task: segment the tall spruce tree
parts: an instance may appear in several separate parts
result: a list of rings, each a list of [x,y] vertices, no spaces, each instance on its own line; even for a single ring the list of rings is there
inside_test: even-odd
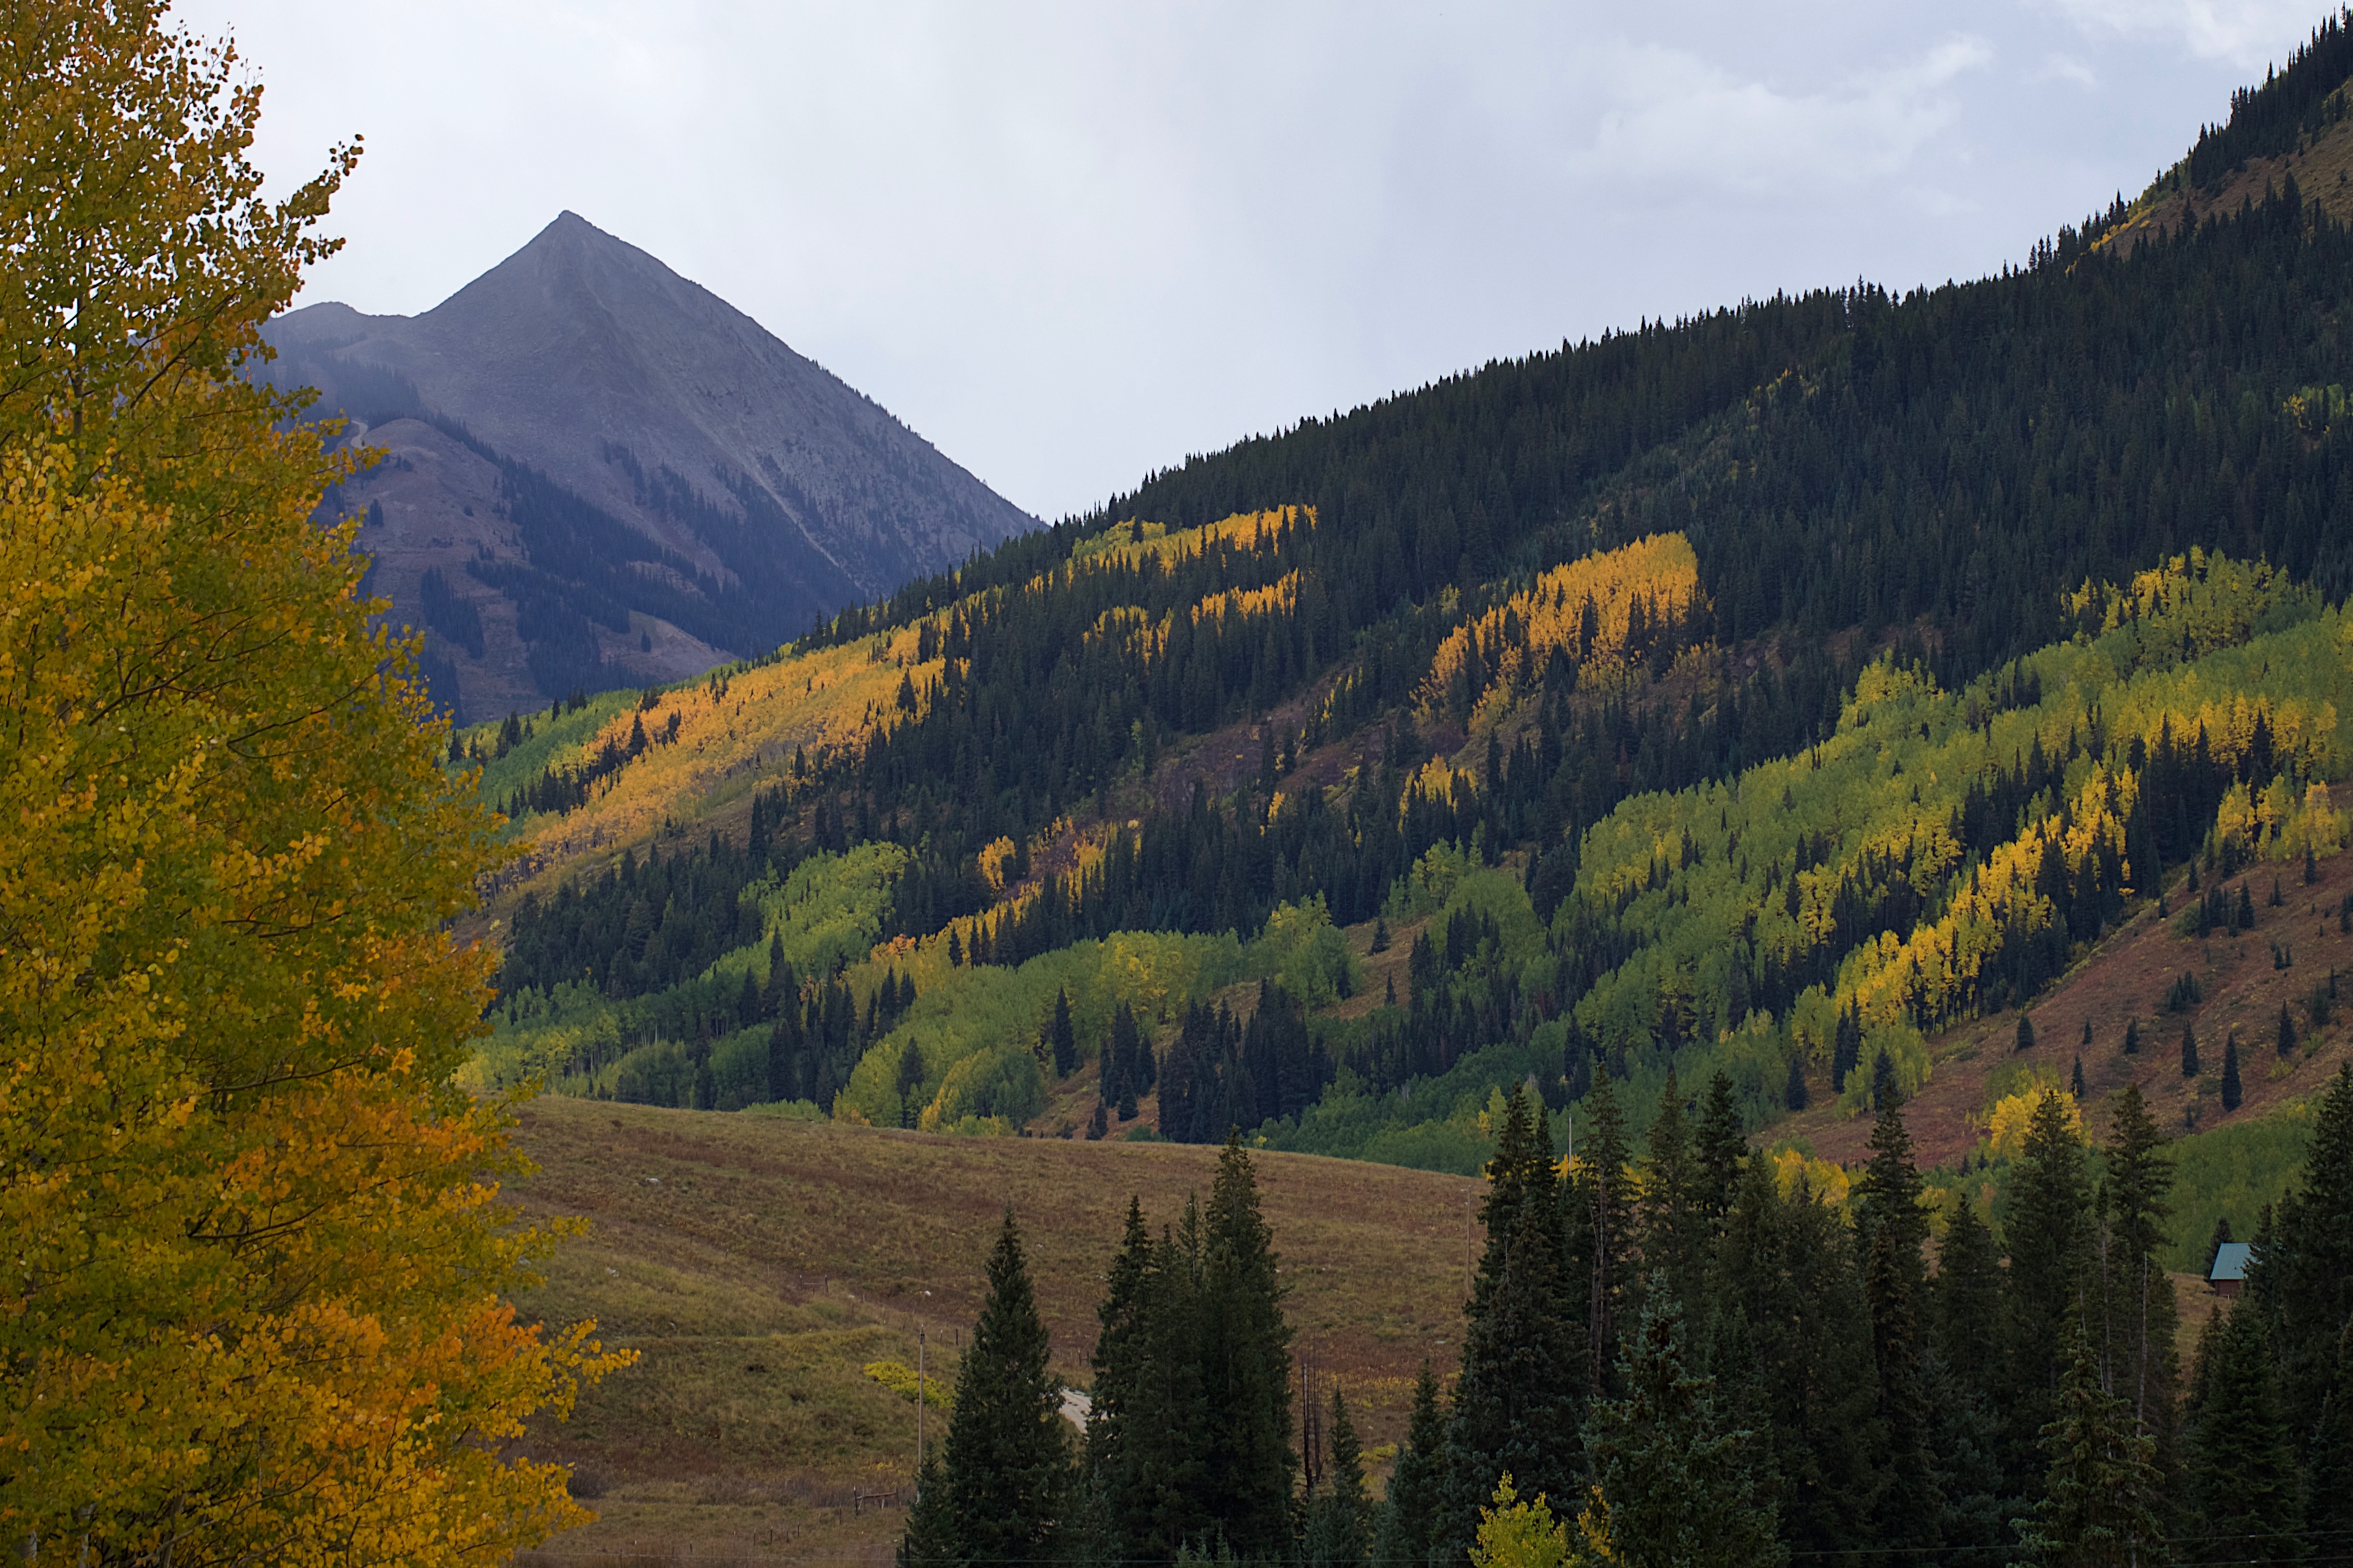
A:
[[[963,1543],[936,1450],[926,1455],[918,1472],[915,1497],[910,1510],[907,1527],[894,1554],[898,1568],[961,1568]]]
[[[961,1564],[1030,1564],[1051,1554],[1069,1489],[1071,1464],[1060,1409],[1061,1389],[1048,1369],[1050,1345],[1026,1268],[1016,1218],[1008,1205],[986,1268],[989,1289],[959,1368],[954,1409],[945,1441],[941,1490],[945,1492]]]
[[[1328,1476],[1309,1499],[1303,1553],[1308,1568],[1366,1568],[1370,1552],[1370,1505],[1366,1495],[1360,1445],[1341,1391],[1335,1384],[1329,1406]]]
[[[1739,1177],[1740,1165],[1747,1152],[1741,1115],[1735,1100],[1732,1079],[1720,1068],[1710,1075],[1697,1126],[1695,1155],[1700,1175],[1700,1197],[1703,1209],[1718,1225],[1730,1207]]]
[[[2234,1305],[2223,1325],[2202,1342],[2198,1400],[2190,1415],[2189,1484],[2197,1560],[2295,1562],[2302,1552],[2300,1480],[2295,1451],[2276,1382],[2270,1331],[2259,1301],[2243,1298]]]
[[[2353,1542],[2353,1455],[2342,1435],[2353,1407],[2353,1381],[2347,1381],[2353,1348],[2353,1064],[2341,1067],[2319,1101],[2301,1179],[2273,1213],[2268,1235],[2260,1237],[2247,1289],[2267,1317],[2278,1371],[2278,1388],[2309,1479],[2314,1531],[2347,1531],[2331,1541]]]
[[[1595,1401],[1585,1436],[1595,1483],[1608,1504],[1611,1542],[1617,1560],[1631,1564],[1672,1564],[1679,1568],[1770,1568],[1788,1561],[1788,1552],[1778,1536],[1770,1491],[1757,1483],[1752,1460],[1761,1436],[1728,1425],[1715,1398],[1713,1379],[1694,1370],[1684,1340],[1683,1309],[1663,1279],[1643,1293],[1648,1303],[1620,1373],[1623,1398]]]
[[[1107,1557],[1124,1562],[1166,1555],[1174,1545],[1156,1537],[1159,1490],[1164,1481],[1185,1481],[1182,1461],[1175,1477],[1167,1475],[1167,1369],[1162,1363],[1170,1325],[1163,1321],[1167,1284],[1137,1200],[1132,1197],[1120,1247],[1114,1256],[1098,1312],[1101,1330],[1092,1360],[1094,1376],[1083,1458],[1087,1480],[1099,1500],[1094,1528]]]
[[[1206,1491],[1214,1524],[1224,1544],[1240,1556],[1271,1558],[1289,1552],[1293,1540],[1291,1505],[1297,1458],[1291,1447],[1290,1329],[1282,1312],[1282,1289],[1270,1232],[1261,1216],[1253,1168],[1237,1132],[1229,1131],[1203,1221],[1198,1316],[1208,1439],[1203,1447]]]
[[[2128,1405],[2104,1388],[2094,1353],[2079,1322],[2070,1322],[2064,1358],[2067,1368],[2054,1404],[2054,1415],[2039,1436],[2047,1468],[2033,1513],[2017,1521],[2022,1549],[2039,1568],[2156,1568],[2168,1561],[2165,1529],[2157,1508],[2159,1488],[2153,1440],[2137,1430]]]
[[[2176,1420],[2179,1363],[2176,1343],[2177,1306],[2170,1278],[2156,1256],[2169,1239],[2163,1229],[2174,1171],[2161,1135],[2137,1085],[2129,1085],[2116,1097],[2105,1161],[2104,1196],[2105,1224],[2099,1279],[2099,1352],[2103,1386],[2127,1404],[2137,1432],[2152,1440],[2153,1461],[2168,1494],[2179,1468]]]
[[[1778,1474],[1781,1536],[1796,1552],[1844,1552],[1863,1549],[1879,1489],[1876,1374],[1867,1347],[1872,1331],[1851,1231],[1841,1218],[1802,1188],[1785,1199],[1778,1194],[1767,1161],[1748,1161],[1720,1247],[1715,1293],[1718,1313],[1739,1321],[1718,1333],[1736,1343],[1753,1372],[1752,1385],[1736,1396],[1766,1419]]]
[[[1873,1158],[1856,1191],[1856,1209],[1878,1393],[1876,1410],[1886,1470],[1874,1524],[1880,1545],[1902,1551],[1923,1551],[1936,1545],[1942,1499],[1931,1452],[1932,1419],[1919,1316],[1925,1288],[1923,1249],[1929,1227],[1919,1202],[1923,1192],[1899,1094],[1891,1090],[1883,1100],[1870,1142]]]
[[[2007,1363],[2000,1403],[2009,1419],[2006,1466],[2018,1491],[2036,1497],[2044,1468],[2040,1445],[2041,1430],[2055,1417],[2069,1320],[2078,1309],[2091,1253],[2092,1214],[2084,1151],[2067,1117],[2067,1100],[2054,1092],[2040,1097],[2031,1116],[2024,1148],[2011,1181],[2007,1226],[2010,1260],[2005,1284],[2003,1343]]]
[[[1705,1208],[1704,1180],[1694,1149],[1691,1124],[1684,1110],[1676,1077],[1671,1067],[1648,1135],[1641,1176],[1637,1226],[1644,1279],[1662,1274],[1688,1313],[1701,1310],[1705,1269],[1712,1248],[1714,1225]]]
[[[1467,1308],[1462,1363],[1447,1428],[1447,1505],[1438,1538],[1447,1557],[1467,1552],[1497,1478],[1508,1471],[1531,1490],[1561,1497],[1573,1496],[1580,1469],[1576,1440],[1586,1373],[1583,1351],[1566,1301],[1559,1194],[1546,1111],[1516,1088],[1510,1096],[1487,1174],[1491,1184],[1482,1211],[1488,1240]]]
[[[1957,1568],[1999,1568],[2009,1562],[2010,1521],[2026,1505],[2007,1487],[2000,1459],[2000,1423],[1993,1403],[2000,1369],[2002,1269],[1993,1237],[1969,1202],[1955,1208],[1940,1246],[1933,1292],[1932,1405],[1935,1415],[1934,1446],[1943,1505],[1937,1529],[1947,1560]]]
[[[1443,1505],[1447,1470],[1446,1426],[1432,1365],[1425,1359],[1416,1384],[1407,1427],[1377,1517],[1373,1551],[1375,1568],[1429,1568],[1434,1562],[1436,1528]]]
[[[1624,1119],[1607,1065],[1596,1065],[1593,1088],[1583,1101],[1588,1126],[1573,1165],[1576,1191],[1570,1201],[1581,1210],[1570,1233],[1575,1249],[1568,1260],[1570,1279],[1582,1278],[1588,1289],[1585,1313],[1588,1365],[1587,1383],[1588,1396],[1607,1391],[1614,1371],[1617,1346],[1616,1329],[1624,1273],[1633,1240],[1635,1203],[1628,1168],[1630,1152]]]

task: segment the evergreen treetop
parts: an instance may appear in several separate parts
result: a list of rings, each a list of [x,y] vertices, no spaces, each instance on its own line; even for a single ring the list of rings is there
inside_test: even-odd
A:
[[[958,1547],[957,1561],[965,1564],[1032,1564],[1051,1553],[1071,1480],[1069,1447],[1064,1435],[1060,1385],[1049,1370],[1050,1341],[1038,1311],[1013,1211],[1008,1205],[987,1265],[987,1292],[959,1367],[955,1402],[945,1442],[942,1480]]]

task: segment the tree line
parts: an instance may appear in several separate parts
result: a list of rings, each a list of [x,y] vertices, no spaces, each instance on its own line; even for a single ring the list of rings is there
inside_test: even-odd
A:
[[[1107,1276],[1084,1438],[1069,1441],[1009,1213],[989,1265],[990,1293],[963,1366],[944,1458],[926,1467],[900,1557],[903,1564],[1223,1561],[1392,1568],[1483,1561],[1536,1497],[1578,1521],[1530,1562],[1749,1565],[1833,1557],[1867,1563],[2043,1564],[2353,1561],[2353,1067],[2324,1091],[2299,1185],[2262,1220],[2245,1294],[2211,1318],[2183,1377],[2172,1285],[2154,1257],[2165,1241],[2171,1164],[2136,1089],[2116,1097],[2105,1146],[2086,1148],[2054,1095],[2039,1101],[1999,1234],[1965,1201],[1935,1231],[1897,1094],[1884,1094],[1849,1210],[1778,1178],[1773,1157],[1747,1148],[1721,1076],[1688,1104],[1671,1095],[1638,1152],[1630,1147],[1606,1074],[1595,1087],[1588,1135],[1563,1160],[1543,1104],[1513,1096],[1485,1173],[1484,1242],[1451,1386],[1426,1363],[1384,1500],[1369,1500],[1343,1390],[1335,1389],[1324,1443],[1295,1426],[1282,1290],[1247,1152],[1229,1136],[1209,1202],[1155,1236],[1134,1204]]]

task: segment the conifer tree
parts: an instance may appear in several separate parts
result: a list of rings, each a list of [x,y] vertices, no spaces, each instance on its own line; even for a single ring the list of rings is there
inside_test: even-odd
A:
[[[2293,1057],[2298,1046],[2297,1034],[2287,1005],[2284,1001],[2279,1011],[2275,1040],[2277,1054],[2283,1060]]]
[[[1120,1562],[1154,1556],[1167,1544],[1155,1539],[1156,1500],[1163,1479],[1181,1484],[1187,1478],[1181,1460],[1168,1476],[1169,1367],[1164,1360],[1169,1326],[1166,1321],[1166,1281],[1137,1199],[1132,1197],[1120,1247],[1113,1259],[1098,1316],[1102,1327],[1092,1358],[1094,1375],[1083,1458],[1088,1482],[1101,1500],[1095,1527],[1106,1555]]]
[[[1662,1279],[1643,1293],[1648,1303],[1620,1373],[1625,1397],[1594,1403],[1585,1438],[1596,1483],[1608,1505],[1612,1548],[1620,1562],[1706,1568],[1771,1568],[1788,1561],[1788,1550],[1778,1537],[1771,1495],[1757,1484],[1752,1457],[1760,1435],[1728,1426],[1718,1409],[1712,1379],[1694,1370],[1685,1346],[1683,1309]]]
[[[2243,1297],[2201,1346],[2199,1394],[2189,1432],[2189,1490],[2200,1557],[2266,1562],[2296,1562],[2301,1551],[2302,1517],[2297,1460],[2275,1379],[2270,1332],[2259,1302]]]
[[[1115,1006],[1103,1054],[1104,1084],[1103,1097],[1116,1105],[1121,1121],[1132,1120],[1137,1113],[1136,1100],[1143,1087],[1145,1051],[1132,1010],[1124,999]]]
[[[1803,1111],[1809,1105],[1809,1093],[1804,1075],[1802,1053],[1793,1053],[1789,1059],[1783,1094],[1783,1102],[1786,1109],[1791,1112]]]
[[[1008,1205],[987,1266],[988,1289],[959,1370],[941,1479],[959,1549],[956,1561],[965,1564],[1030,1564],[1051,1553],[1071,1479],[1059,1385],[1048,1370],[1049,1341],[1038,1312],[1013,1212]]]
[[[2242,1102],[2242,1096],[2235,1030],[2227,1035],[2220,1088],[2221,1101],[2225,1113],[2237,1110]]]
[[[1535,1489],[1564,1497],[1573,1489],[1579,1469],[1575,1444],[1586,1367],[1567,1302],[1561,1255],[1562,1220],[1547,1120],[1539,1100],[1532,1122],[1526,1096],[1516,1087],[1508,1099],[1494,1153],[1487,1168],[1491,1186],[1482,1209],[1488,1243],[1465,1311],[1463,1360],[1447,1426],[1447,1514],[1438,1535],[1445,1556],[1467,1551],[1496,1478],[1507,1470]]]
[[[2094,1352],[2079,1324],[2071,1324],[2066,1341],[2066,1366],[2052,1416],[2039,1436],[2046,1468],[2032,1515],[2017,1521],[2021,1546],[2031,1563],[2049,1568],[2150,1568],[2166,1561],[2166,1532],[2158,1512],[2158,1474],[2153,1460],[2154,1440],[2136,1431],[2126,1405],[2103,1389]]]
[[[1675,1073],[1670,1068],[1646,1142],[1637,1221],[1640,1250],[1646,1274],[1662,1273],[1687,1310],[1696,1310],[1712,1240],[1712,1226],[1703,1205],[1702,1179],[1693,1149],[1691,1131]]]
[[[1873,1156],[1856,1191],[1857,1219],[1865,1266],[1864,1294],[1870,1311],[1878,1393],[1877,1413],[1887,1475],[1879,1500],[1876,1531],[1882,1545],[1922,1551],[1933,1545],[1940,1500],[1930,1451],[1931,1424],[1918,1308],[1926,1289],[1922,1250],[1929,1228],[1919,1203],[1923,1189],[1898,1095],[1891,1095],[1882,1105],[1870,1142]]]
[[[1781,1536],[1794,1552],[1847,1552],[1867,1544],[1867,1523],[1879,1485],[1875,1368],[1867,1349],[1873,1331],[1851,1232],[1836,1215],[1802,1189],[1785,1200],[1778,1193],[1767,1161],[1747,1162],[1718,1256],[1715,1310],[1727,1322],[1718,1334],[1736,1342],[1755,1373],[1738,1398],[1767,1427],[1768,1449],[1777,1466]]]
[[[2177,1307],[2171,1280],[2156,1256],[2168,1240],[2163,1228],[2174,1172],[2161,1135],[2137,1085],[2128,1085],[2116,1096],[2105,1160],[2105,1199],[2106,1238],[2101,1274],[2103,1385],[2125,1403],[2138,1432],[2153,1440],[2153,1461],[2168,1484],[2178,1466],[2174,1430],[2178,1369],[2176,1341]]]
[[[1440,1405],[1437,1382],[1430,1363],[1425,1359],[1416,1383],[1408,1426],[1377,1518],[1373,1553],[1375,1568],[1427,1568],[1432,1563],[1435,1530],[1443,1504],[1447,1464],[1445,1418]]]
[[[1607,1066],[1596,1065],[1594,1087],[1584,1101],[1589,1127],[1573,1167],[1577,1190],[1573,1202],[1583,1210],[1577,1229],[1581,1245],[1570,1262],[1570,1278],[1582,1272],[1588,1286],[1586,1308],[1588,1366],[1586,1386],[1589,1397],[1607,1389],[1616,1349],[1614,1325],[1620,1291],[1619,1276],[1624,1258],[1630,1253],[1635,1207],[1627,1173],[1629,1150],[1624,1121]]]
[[[1208,1437],[1203,1446],[1204,1491],[1223,1542],[1240,1555],[1272,1557],[1288,1551],[1292,1539],[1290,1510],[1297,1458],[1291,1447],[1290,1329],[1283,1318],[1276,1255],[1261,1213],[1253,1169],[1237,1132],[1229,1132],[1203,1220],[1199,1326]]]
[[[1329,1478],[1309,1500],[1303,1552],[1308,1568],[1366,1568],[1369,1552],[1370,1505],[1366,1496],[1359,1441],[1339,1387],[1334,1386],[1329,1413]]]
[[[1740,1165],[1747,1152],[1741,1116],[1735,1102],[1731,1078],[1720,1068],[1711,1074],[1697,1128],[1696,1156],[1700,1179],[1700,1203],[1704,1213],[1718,1224],[1729,1210],[1739,1176]]]
[[[2200,1070],[2199,1049],[2192,1025],[2185,1021],[2180,1045],[2181,1074],[2185,1079],[2197,1078]]]
[[[2036,1042],[2036,1036],[2029,1015],[2022,1009],[2019,1015],[2014,1041],[2014,1050],[2023,1052],[2032,1048]]]
[[[936,1449],[926,1455],[918,1471],[915,1497],[910,1510],[907,1527],[896,1549],[897,1568],[962,1568],[962,1543]]]
[[[2041,1429],[2053,1418],[2070,1317],[2076,1310],[2090,1256],[2091,1215],[2084,1149],[2068,1123],[2063,1098],[2051,1093],[2039,1099],[2031,1114],[2022,1155],[2012,1177],[2008,1224],[2010,1264],[2006,1279],[2003,1340],[2009,1364],[2002,1401],[2010,1423],[2009,1468],[2024,1490],[2033,1486],[2042,1468],[2038,1458]]]
[[[2320,1098],[2300,1179],[2270,1217],[2269,1234],[2259,1233],[2248,1289],[2269,1318],[2281,1393],[2310,1477],[2314,1529],[2353,1529],[2353,1499],[2345,1488],[2326,1484],[2330,1475],[2353,1480],[2353,1456],[2332,1433],[2342,1433],[2353,1397],[2348,1369],[2353,1363],[2353,1066],[2342,1066]]]
[[[1933,1445],[1942,1506],[1936,1530],[1951,1563],[1969,1568],[2001,1568],[2011,1560],[2004,1546],[2010,1534],[2010,1521],[2023,1504],[2007,1493],[2000,1461],[2000,1425],[1992,1404],[1999,1366],[2001,1268],[1992,1237],[1970,1202],[1955,1208],[1938,1251],[1938,1268],[1933,1285],[1932,1405],[1935,1418]]]

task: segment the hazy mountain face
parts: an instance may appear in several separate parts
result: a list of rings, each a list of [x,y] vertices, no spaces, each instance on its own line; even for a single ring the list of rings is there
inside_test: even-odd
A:
[[[429,628],[426,664],[438,695],[477,719],[581,690],[683,679],[716,663],[767,650],[841,605],[876,596],[1035,523],[877,405],[711,293],[567,212],[509,259],[419,317],[368,316],[334,302],[291,312],[270,326],[274,381],[321,388],[320,412],[343,411],[382,459],[331,503],[365,517],[360,543],[377,562],[371,589],[392,598],[396,618]]]

